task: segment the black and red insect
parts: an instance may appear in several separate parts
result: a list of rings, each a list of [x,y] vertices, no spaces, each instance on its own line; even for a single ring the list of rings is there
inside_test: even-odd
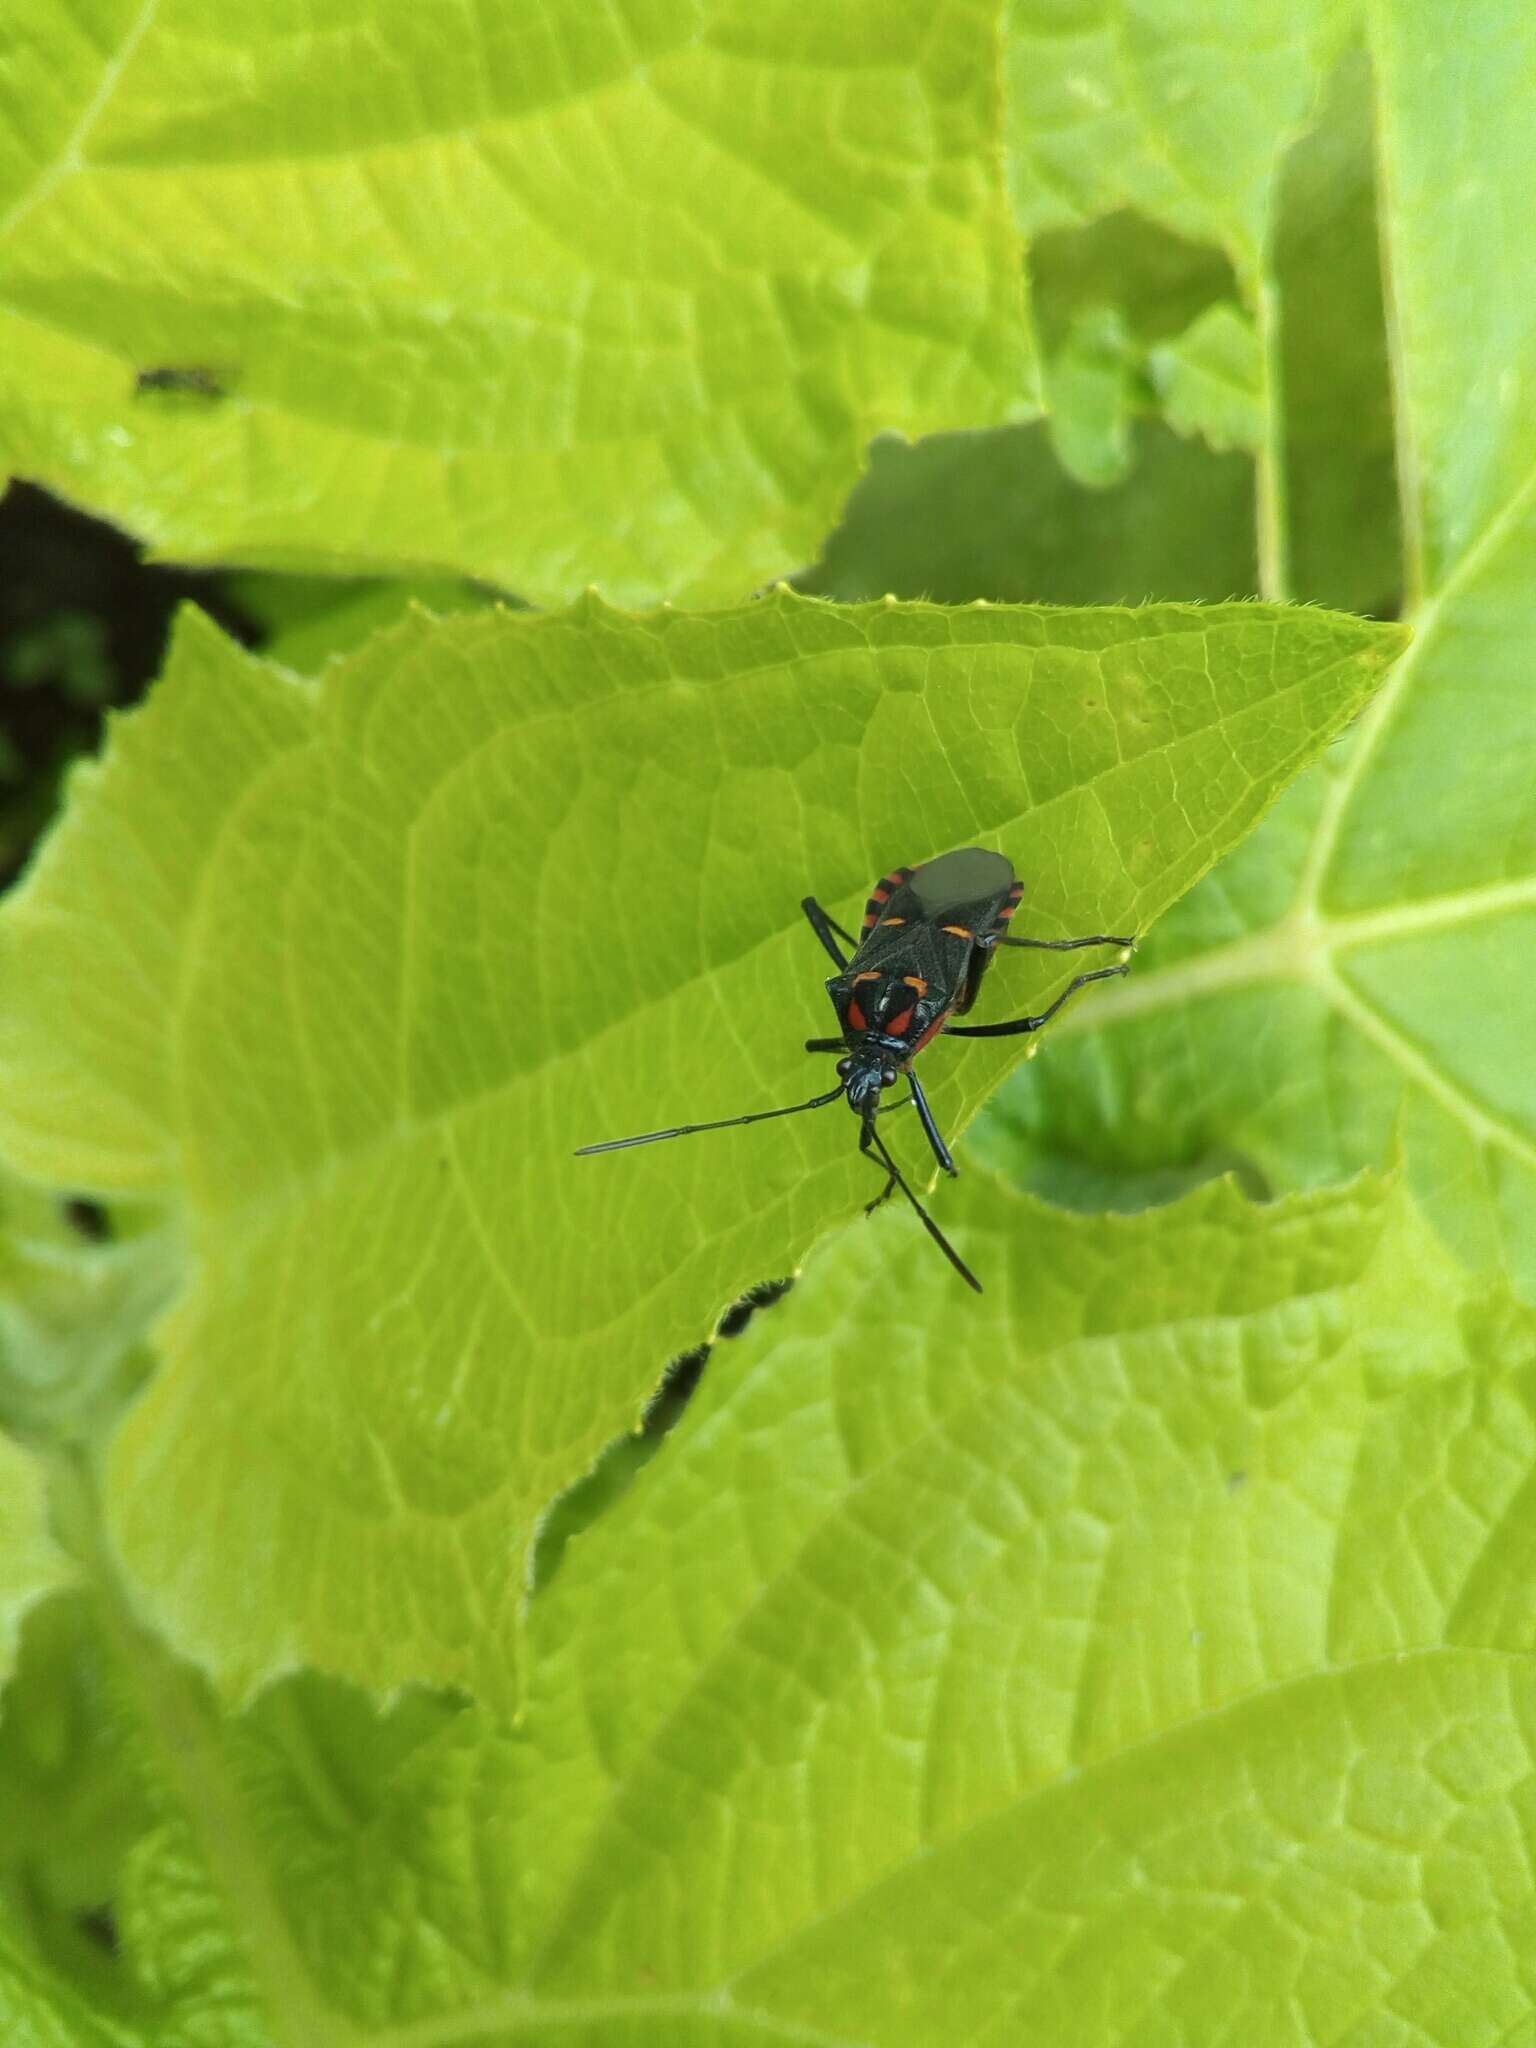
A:
[[[1024,890],[1006,856],[969,847],[884,875],[869,896],[860,937],[855,941],[811,896],[803,899],[803,912],[839,971],[826,982],[842,1036],[806,1040],[807,1051],[839,1054],[837,1087],[796,1105],[583,1146],[580,1154],[606,1152],[813,1110],[844,1097],[861,1122],[859,1147],[886,1171],[886,1186],[868,1207],[873,1208],[899,1187],[955,1270],[979,1293],[980,1283],[937,1226],[900,1171],[876,1126],[878,1115],[912,1102],[939,1166],[953,1177],[956,1167],[911,1063],[940,1032],[973,1039],[1034,1033],[1050,1020],[1080,988],[1127,971],[1128,960],[1081,973],[1039,1014],[994,1024],[968,1025],[953,1022],[970,1011],[998,946],[1067,951],[1096,946],[1132,948],[1134,938],[1106,935],[1058,940],[1012,937],[1007,930]],[[909,1092],[898,1102],[884,1103],[882,1094],[904,1078]]]

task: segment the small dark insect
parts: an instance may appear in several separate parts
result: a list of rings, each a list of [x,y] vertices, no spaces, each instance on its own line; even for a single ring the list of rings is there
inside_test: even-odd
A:
[[[172,393],[211,401],[226,396],[226,388],[219,375],[212,369],[197,365],[161,365],[140,370],[135,377],[135,395],[142,396],[158,393]]]
[[[1134,937],[1101,935],[1059,941],[1013,937],[1006,931],[1024,890],[1009,861],[998,853],[971,847],[888,873],[873,887],[857,941],[833,921],[813,897],[803,899],[804,915],[839,971],[826,982],[842,1036],[806,1040],[807,1051],[838,1053],[838,1085],[804,1103],[584,1146],[577,1156],[606,1152],[818,1109],[844,1096],[861,1123],[859,1147],[887,1173],[886,1185],[868,1207],[873,1210],[898,1187],[955,1269],[978,1293],[982,1285],[939,1229],[898,1168],[877,1129],[877,1116],[912,1102],[939,1166],[953,1177],[957,1170],[911,1063],[941,1031],[957,1037],[1003,1037],[1036,1032],[1084,985],[1127,972],[1128,960],[1079,974],[1042,1013],[1006,1022],[971,1026],[952,1022],[970,1011],[998,946],[1066,951],[1095,946],[1134,948]],[[883,1103],[880,1097],[904,1078],[909,1092],[899,1102]]]

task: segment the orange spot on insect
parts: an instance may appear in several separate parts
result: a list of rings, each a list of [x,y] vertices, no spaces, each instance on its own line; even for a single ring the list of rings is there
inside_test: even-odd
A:
[[[881,920],[885,928],[892,928],[903,925],[908,921],[904,918],[900,917],[887,917]]]
[[[857,1032],[864,1032],[868,1027],[866,1016],[856,997],[850,999],[846,1014],[848,1027]]]
[[[885,1027],[886,1032],[892,1036],[901,1036],[910,1025],[914,1012],[913,1006],[909,1006],[896,1017],[888,1021]]]
[[[878,981],[881,977],[877,970],[865,970],[853,976],[854,986],[871,981]]]
[[[920,997],[927,995],[929,984],[927,980],[919,976],[911,975],[903,977],[904,985],[913,988]]]
[[[957,925],[946,925],[940,928],[947,933],[969,940],[975,937],[973,929]]]

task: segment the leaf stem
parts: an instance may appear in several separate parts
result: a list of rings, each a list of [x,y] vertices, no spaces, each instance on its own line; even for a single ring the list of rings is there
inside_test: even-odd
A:
[[[1284,382],[1282,364],[1280,295],[1272,280],[1260,268],[1254,282],[1253,299],[1262,368],[1264,430],[1256,455],[1256,520],[1259,591],[1263,599],[1274,602],[1289,602],[1290,586],[1285,441]]]
[[[216,1717],[204,1683],[145,1630],[133,1613],[110,1554],[95,1477],[83,1456],[67,1455],[55,1462],[55,1499],[95,1594],[103,1636],[122,1674],[126,1691],[165,1779],[187,1819],[253,1973],[275,2041],[291,2048],[361,2048],[357,2029],[321,2001],[277,1897],[223,1749]]]

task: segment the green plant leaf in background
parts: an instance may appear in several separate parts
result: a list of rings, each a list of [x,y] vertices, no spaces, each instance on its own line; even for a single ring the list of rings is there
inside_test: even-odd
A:
[[[1024,417],[1038,408],[1000,152],[1001,23],[987,0],[852,0],[816,26],[814,63],[796,54],[797,13],[755,0],[668,0],[617,16],[574,0],[541,0],[510,22],[341,1],[201,7],[101,0],[84,20],[60,0],[18,0],[4,29],[14,61],[0,67],[0,459],[186,560],[475,575],[548,603],[596,582],[620,600],[739,595],[808,559],[854,477],[869,435]]]
[[[27,1616],[17,1667],[0,1710],[0,1802],[6,1821],[0,1841],[0,1909],[41,1962],[106,2008],[126,2017],[134,2001],[123,1996],[113,1953],[112,1924],[123,1899],[130,1858],[161,1817],[146,1787],[146,1748],[126,1710],[123,1682],[109,1641],[97,1624],[98,1605],[84,1586],[67,1597],[46,1600]]]
[[[1536,83],[1536,23],[1504,13],[1448,51],[1429,13],[1407,0],[1383,0],[1370,17],[1381,96],[1382,186],[1417,643],[1331,774],[1302,784],[1234,862],[1165,926],[1142,962],[1128,1004],[1095,1010],[1091,1040],[1058,1041],[1047,1071],[1016,1086],[1009,1113],[1047,1152],[1137,1172],[1239,1154],[1272,1184],[1317,1183],[1384,1156],[1400,1131],[1414,1180],[1438,1225],[1475,1266],[1503,1265],[1527,1293],[1536,1288],[1536,1104],[1527,1045],[1536,875],[1528,650],[1536,627],[1536,414],[1524,398],[1536,377],[1536,333],[1526,316],[1536,287],[1536,250],[1505,226],[1528,167],[1524,88]]]
[[[145,2048],[144,2037],[92,2009],[75,1987],[42,1965],[0,1918],[0,2024],[6,2039],[22,2048]]]
[[[1047,425],[874,445],[870,467],[803,588],[849,601],[883,594],[1081,603],[1173,596],[1224,599],[1258,591],[1253,462],[1174,439],[1157,413],[1159,379],[1197,350],[1212,321],[1245,351],[1243,415],[1227,439],[1267,445],[1283,479],[1293,594],[1309,601],[1391,617],[1401,584],[1392,415],[1376,243],[1373,112],[1369,68],[1357,49],[1333,73],[1318,109],[1318,125],[1282,154],[1282,128],[1313,94],[1312,64],[1267,131],[1277,156],[1262,191],[1275,361],[1265,358],[1239,294],[1238,271],[1254,260],[1251,240],[1217,214],[1173,216],[1213,239],[1189,242],[1152,214],[1136,211],[1135,129],[1115,129],[1132,157],[1115,172],[1102,162],[1078,198],[1093,217],[1039,203],[1031,209],[1030,268],[1053,412]],[[1061,23],[1034,10],[1043,62]],[[1180,431],[1202,432],[1210,405],[1178,410]]]
[[[938,435],[909,446],[889,436],[873,444],[867,469],[817,563],[795,581],[798,588],[845,603],[887,595],[957,603],[980,600],[1092,604],[1140,602],[1162,593],[1215,602],[1252,595],[1256,588],[1252,464],[1238,455],[1216,456],[1203,441],[1182,441],[1159,421],[1091,421],[1079,412],[1073,426],[1084,435],[1085,463],[1108,475],[1123,454],[1130,472],[1121,486],[1087,487],[1063,470],[1043,425],[987,433]]]
[[[1536,1620],[1526,1502],[1536,1459],[1536,1321],[1466,1279],[1395,1184],[1370,1181],[1254,1207],[1226,1184],[1130,1219],[1076,1218],[977,1179],[958,1200],[959,1242],[996,1284],[957,1318],[946,1273],[908,1217],[888,1212],[821,1247],[790,1300],[718,1359],[663,1454],[567,1555],[531,1612],[532,1685],[519,1723],[418,1697],[379,1717],[336,1683],[290,1678],[231,1721],[151,1644],[124,1638],[163,1776],[182,1801],[129,1858],[118,1907],[128,1966],[178,1987],[189,2037],[209,1980],[227,2040],[286,2048],[517,2048],[559,2037],[597,2048],[742,2048],[768,2037],[921,2048],[992,2036],[1100,2048],[1141,2040],[1412,2040],[1436,2048],[1518,2039],[1535,2012],[1528,1863],[1536,1845]]]
[[[67,1560],[56,1544],[48,1525],[45,1483],[41,1467],[27,1450],[0,1434],[0,1686],[11,1672],[22,1619],[30,1608],[69,1579],[70,1571]]]
[[[175,1234],[157,1215],[119,1214],[112,1242],[89,1243],[68,1220],[60,1201],[0,1170],[0,1426],[26,1439],[81,1443],[90,1439],[99,1425],[110,1425],[143,1372],[142,1339],[175,1288],[182,1258]]]
[[[114,1441],[108,1513],[151,1615],[236,1691],[300,1660],[385,1688],[415,1677],[511,1693],[523,1574],[535,1518],[636,1414],[664,1358],[708,1333],[722,1307],[763,1274],[790,1272],[816,1234],[872,1192],[843,1112],[624,1159],[572,1160],[580,1141],[802,1099],[826,1082],[800,1042],[825,1026],[823,964],[795,906],[813,888],[845,919],[890,864],[974,841],[1004,845],[1026,878],[1034,933],[1147,929],[1355,712],[1402,641],[1398,628],[1254,606],[1098,611],[823,605],[783,593],[731,613],[630,618],[589,602],[564,615],[415,616],[330,668],[318,693],[240,653],[192,614],[148,709],[117,724],[105,764],[83,774],[50,848],[0,919],[0,1140],[34,1179],[173,1203],[189,1235],[187,1285],[157,1339],[163,1368]],[[953,1048],[932,1081],[936,1113],[957,1134],[1010,1064],[1008,1047]],[[1008,1002],[1029,1011],[1072,971],[1034,956],[1007,977]]]
[[[1189,243],[1218,249],[1232,266],[1235,291],[1257,332],[1260,383],[1276,401],[1262,416],[1274,428],[1257,443],[1257,500],[1260,588],[1269,597],[1289,596],[1285,470],[1279,397],[1281,337],[1272,261],[1281,158],[1286,145],[1310,125],[1321,89],[1353,14],[1335,0],[1255,0],[1237,9],[1220,0],[1186,0],[1178,8],[1124,8],[1096,0],[1073,0],[1064,8],[1034,0],[1011,0],[1009,57],[1009,134],[1016,214],[1025,237],[1092,223],[1127,208]],[[1106,278],[1112,300],[1122,287]]]
[[[1307,0],[1300,6],[1260,0],[1237,9],[1215,0],[1187,0],[1178,9],[1119,9],[1101,0],[1012,0],[1009,9],[1009,139],[1015,212],[1025,235],[1079,226],[1128,206],[1186,239],[1223,249],[1245,282],[1256,282],[1265,268],[1273,222],[1278,158],[1286,142],[1309,122],[1316,96],[1353,13],[1333,0]]]
[[[1231,305],[1221,304],[1209,308],[1180,337],[1150,352],[1149,366],[1166,418],[1177,431],[1186,434],[1200,433],[1217,452],[1237,448],[1253,451],[1261,444],[1265,417],[1262,390],[1262,364],[1257,339],[1250,323]]]
[[[1029,251],[1032,299],[1037,318],[1048,407],[1046,426],[1053,451],[1066,473],[1093,490],[1105,490],[1125,481],[1135,465],[1128,438],[1133,422],[1156,408],[1156,391],[1148,375],[1150,350],[1172,344],[1200,317],[1222,306],[1236,314],[1238,287],[1230,260],[1219,247],[1192,242],[1123,208],[1078,227],[1039,232]]]
[[[225,581],[230,599],[260,627],[263,659],[306,675],[318,675],[330,659],[361,646],[375,632],[398,622],[415,606],[437,614],[485,608],[499,600],[479,586],[460,579],[331,579],[255,571],[230,575]]]
[[[1353,49],[1328,83],[1317,126],[1297,142],[1281,165],[1273,255],[1275,287],[1281,307],[1279,390],[1264,386],[1264,401],[1279,413],[1276,431],[1284,465],[1292,594],[1298,599],[1379,616],[1397,616],[1403,589],[1402,535],[1376,199],[1378,148],[1372,71],[1364,50]]]

